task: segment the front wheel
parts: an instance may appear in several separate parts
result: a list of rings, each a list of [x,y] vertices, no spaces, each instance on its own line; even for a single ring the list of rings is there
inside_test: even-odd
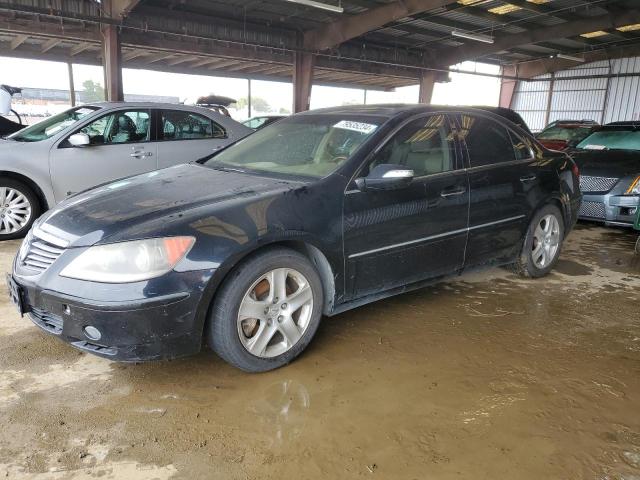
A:
[[[535,214],[527,230],[520,256],[514,265],[514,270],[523,277],[538,278],[547,275],[554,267],[559,257],[564,237],[564,226],[562,214],[555,205],[547,205]]]
[[[243,262],[230,273],[216,296],[210,314],[207,334],[210,347],[227,362],[247,372],[263,372],[284,366],[297,357],[307,346],[317,330],[323,310],[323,292],[321,280],[313,266],[306,257],[295,251],[283,248],[273,248],[260,253]]]
[[[40,206],[37,198],[32,189],[22,182],[4,177],[0,177],[0,241],[19,238],[23,237],[40,214]]]

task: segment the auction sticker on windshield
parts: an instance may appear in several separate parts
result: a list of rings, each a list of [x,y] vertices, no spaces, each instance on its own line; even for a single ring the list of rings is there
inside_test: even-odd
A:
[[[343,129],[350,130],[365,134],[369,134],[374,131],[377,127],[377,125],[361,122],[352,121],[348,120],[343,120],[334,125],[334,128],[338,128]]]

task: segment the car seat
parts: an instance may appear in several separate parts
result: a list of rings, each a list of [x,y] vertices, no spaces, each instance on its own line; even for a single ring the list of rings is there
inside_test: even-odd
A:
[[[126,115],[120,115],[115,126],[115,131],[112,136],[111,143],[124,143],[134,141],[136,140],[136,127],[132,119]]]

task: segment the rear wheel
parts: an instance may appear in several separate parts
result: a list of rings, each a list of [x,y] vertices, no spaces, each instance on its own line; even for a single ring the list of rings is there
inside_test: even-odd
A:
[[[0,240],[6,240],[24,237],[35,220],[40,214],[40,206],[37,197],[31,188],[22,182],[10,178],[0,177]]]
[[[547,275],[554,267],[559,257],[564,236],[563,218],[559,209],[553,205],[547,205],[537,212],[530,224],[525,237],[521,253],[517,261],[514,265],[514,270],[523,277],[537,278]]]
[[[208,332],[208,343],[219,356],[229,363],[245,371],[252,372],[268,371],[285,365],[298,356],[307,346],[317,330],[323,310],[323,293],[321,281],[312,264],[300,253],[284,248],[273,248],[260,253],[243,262],[228,276],[215,299],[210,315]]]

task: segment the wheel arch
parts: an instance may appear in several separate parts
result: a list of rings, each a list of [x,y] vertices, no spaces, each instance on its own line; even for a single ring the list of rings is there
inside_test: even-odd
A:
[[[562,201],[562,194],[556,193],[540,201],[531,211],[528,220],[527,226],[529,225],[537,213],[543,208],[549,205],[552,205],[556,207],[560,210],[562,216],[562,220],[565,232],[570,230],[570,222],[571,216],[568,211],[568,207],[565,202]]]
[[[37,183],[28,177],[22,174],[16,172],[5,170],[0,170],[0,177],[4,177],[19,181],[24,183],[33,190],[35,194],[38,199],[41,209],[43,213],[50,208],[45,195],[43,191]]]
[[[262,243],[244,251],[222,266],[221,275],[216,275],[211,281],[202,299],[199,314],[202,319],[202,331],[203,337],[209,322],[210,312],[220,287],[234,270],[243,262],[255,255],[269,249],[280,247],[288,248],[302,254],[313,264],[322,282],[324,298],[323,305],[323,314],[328,316],[332,313],[336,296],[335,271],[325,253],[316,245],[306,239],[274,239],[266,243]]]

